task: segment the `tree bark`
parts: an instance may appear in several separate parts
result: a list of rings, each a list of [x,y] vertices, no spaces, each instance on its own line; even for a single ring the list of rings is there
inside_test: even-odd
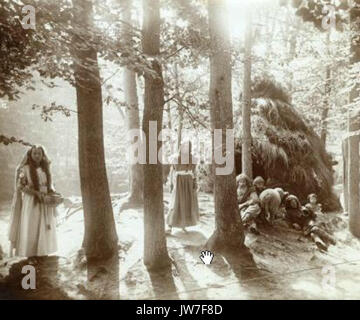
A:
[[[360,209],[359,204],[360,200],[359,191],[359,133],[352,135],[348,138],[349,150],[349,166],[348,170],[349,184],[349,201],[348,205],[349,213],[349,228],[352,234],[357,237],[360,237]],[[352,39],[351,46],[351,63],[358,63],[360,60],[360,38],[359,40],[360,32],[360,0],[354,0],[354,6],[350,11],[350,16],[351,30],[355,33]],[[349,122],[349,133],[360,130],[360,118],[359,113],[356,109],[355,112],[350,113]],[[359,86],[357,83],[350,94],[350,102],[354,102],[359,96]]]
[[[139,108],[137,92],[136,73],[132,70],[124,67],[123,84],[125,96],[126,109],[127,127],[128,132],[133,129],[140,129]],[[141,164],[131,164],[129,184],[129,195],[125,202],[122,204],[121,209],[143,206],[143,172]],[[131,12],[131,0],[125,0],[124,2],[123,21],[127,23],[123,25],[124,31],[124,38],[129,44],[131,40],[131,27],[132,23]],[[132,145],[132,154],[136,151],[134,145],[137,141],[129,141]]]
[[[325,91],[325,94],[323,107],[321,117],[321,140],[324,146],[325,148],[326,146],[327,130],[327,120],[328,116],[330,99],[331,89],[331,68],[329,64],[326,67]],[[327,46],[327,50],[329,54],[330,52],[330,29],[327,34],[327,40],[326,38]]]
[[[244,68],[243,93],[242,120],[242,134],[243,138],[242,145],[242,172],[246,174],[252,180],[252,157],[251,146],[252,142],[251,131],[251,71],[252,63],[251,54],[252,42],[251,19],[249,13],[247,20],[247,28],[245,36]]]
[[[343,165],[343,182],[344,204],[344,208],[345,212],[348,212],[349,194],[349,186],[348,175],[349,159],[348,161],[349,156],[348,139],[344,139],[342,143],[342,147]]]
[[[175,81],[176,89],[175,87],[177,104],[178,114],[178,129],[177,146],[178,151],[181,145],[182,138],[183,120],[183,108],[181,104],[182,103],[180,95],[179,82],[178,66],[176,63],[174,68],[175,74]]]
[[[231,63],[230,40],[228,25],[227,11],[224,1],[217,0],[208,2],[209,25],[211,46],[210,59],[210,90],[209,94],[210,98],[211,115],[212,135],[214,137],[214,129],[222,129],[222,145],[217,148],[219,146],[214,146],[214,138],[213,139],[213,151],[217,152],[221,151],[224,156],[226,151],[225,140],[226,129],[233,129],[232,91],[231,88]],[[215,163],[213,154],[214,193],[215,211],[215,231],[208,241],[207,246],[210,250],[219,251],[230,249],[238,249],[243,248],[244,242],[244,233],[238,206],[237,201],[235,168],[233,168],[232,173],[228,175],[217,175],[215,170],[219,165]]]
[[[164,220],[163,195],[163,189],[162,166],[157,160],[153,163],[155,159],[151,161],[149,152],[151,139],[156,139],[156,152],[161,148],[161,144],[156,137],[152,137],[149,131],[150,125],[150,121],[154,121],[157,125],[158,130],[161,130],[162,125],[164,98],[164,86],[161,65],[157,59],[160,53],[160,5],[159,0],[143,0],[143,10],[144,14],[143,23],[143,35],[142,42],[144,54],[153,58],[152,65],[157,74],[156,79],[147,73],[145,76],[145,93],[144,104],[143,127],[146,137],[146,157],[147,163],[144,167],[144,263],[149,270],[155,270],[170,266],[170,261],[167,250],[166,244]]]
[[[117,237],[110,195],[105,164],[103,133],[102,94],[99,69],[96,50],[75,35],[73,40],[74,48],[73,54],[74,62],[74,72],[78,111],[78,126],[79,134],[78,141],[80,181],[84,212],[85,232],[83,244],[88,260],[95,259],[105,259],[110,257],[117,251]],[[82,36],[87,37],[86,30],[92,23],[92,5],[90,1],[82,0],[73,0],[74,8],[74,23],[80,24],[82,28],[77,27],[78,32],[85,30]]]
[[[359,205],[360,201],[359,190],[359,137],[358,135],[348,137],[348,149],[349,153],[348,158],[349,162],[348,169],[349,197],[348,199],[349,221],[349,227],[352,234],[360,238],[360,209]],[[360,130],[359,116],[349,118],[349,133]]]

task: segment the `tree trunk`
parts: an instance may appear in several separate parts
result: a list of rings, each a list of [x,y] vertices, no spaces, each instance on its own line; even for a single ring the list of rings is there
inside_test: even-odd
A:
[[[349,158],[348,172],[349,194],[349,201],[348,205],[349,215],[349,228],[353,235],[360,237],[360,209],[359,205],[360,201],[359,186],[359,138],[358,134],[348,138],[349,151],[348,160]],[[349,133],[360,130],[359,116],[349,119]]]
[[[123,80],[123,84],[125,96],[127,125],[128,132],[133,129],[140,129],[139,108],[137,90],[136,76],[135,72],[127,68],[124,68]],[[141,164],[131,164],[129,184],[129,198],[122,204],[121,209],[143,206],[143,172]],[[123,21],[127,23],[123,25],[124,31],[124,38],[130,45],[131,37],[131,27],[132,23],[131,14],[131,0],[125,0],[124,2]],[[133,146],[137,141],[130,141],[132,148],[131,152],[134,153],[137,149]]]
[[[90,46],[84,48],[85,44],[76,34],[73,39],[74,49],[73,53],[74,59],[74,72],[78,111],[78,124],[79,136],[78,141],[80,181],[84,212],[85,232],[83,244],[88,260],[95,259],[105,259],[110,257],[117,251],[117,237],[108,183],[105,163],[103,133],[102,94],[99,70],[96,51]],[[83,26],[85,31],[92,23],[92,5],[90,1],[82,0],[73,0],[75,16],[75,23]],[[83,37],[88,36],[84,32]]]
[[[251,66],[252,62],[251,55],[252,39],[251,22],[250,13],[247,20],[247,28],[245,36],[244,68],[243,95],[242,118],[242,134],[243,138],[242,145],[242,172],[246,174],[252,180],[252,157],[251,146],[252,142],[251,131]]]
[[[330,80],[331,75],[330,66],[326,66],[326,77],[325,90],[325,94],[324,103],[321,116],[321,140],[325,148],[326,147],[327,131],[327,120],[328,116],[330,99],[331,89],[331,82],[330,84],[331,78]]]
[[[211,47],[210,60],[210,93],[211,120],[213,140],[213,152],[222,152],[224,156],[226,151],[225,140],[225,135],[226,129],[233,129],[232,93],[231,86],[231,64],[230,41],[226,6],[224,1],[208,1],[208,8]],[[241,249],[244,244],[244,233],[238,206],[237,201],[235,174],[235,168],[233,168],[232,173],[227,175],[217,175],[215,169],[221,166],[216,164],[213,155],[214,189],[215,215],[215,231],[208,241],[207,247],[211,250]],[[214,146],[214,129],[222,129],[222,145],[218,146]]]
[[[163,192],[162,166],[157,159],[150,159],[150,143],[156,145],[156,153],[161,148],[161,144],[156,137],[150,136],[150,121],[154,121],[157,126],[157,130],[161,131],[162,125],[164,99],[164,85],[162,75],[162,69],[158,60],[160,49],[160,5],[159,0],[143,0],[143,10],[144,14],[143,23],[143,35],[142,42],[144,54],[154,58],[152,62],[152,67],[157,73],[157,79],[148,74],[145,75],[145,93],[144,104],[143,127],[146,137],[146,157],[147,163],[144,167],[144,263],[150,271],[170,266],[170,260],[167,252],[164,221]]]
[[[348,206],[349,212],[349,226],[350,230],[355,237],[360,237],[360,212],[359,203],[360,199],[359,194],[359,133],[348,138],[349,150],[349,166],[348,170],[349,184],[349,202]],[[360,60],[360,21],[359,23],[360,15],[360,0],[354,0],[354,6],[350,11],[350,15],[351,29],[355,34],[352,39],[351,46],[351,63],[358,63]],[[360,118],[359,113],[356,109],[355,112],[350,113],[349,122],[349,133],[360,130]],[[354,102],[359,96],[359,85],[357,84],[350,93],[350,102]]]
[[[321,140],[324,146],[325,148],[326,146],[327,130],[327,120],[328,116],[330,99],[331,89],[331,68],[329,64],[326,67],[325,91],[325,94],[323,107],[321,117]],[[330,52],[330,29],[327,34],[327,50],[329,54]]]
[[[348,179],[349,155],[349,150],[348,146],[349,146],[348,140],[347,138],[343,140],[342,145],[343,166],[343,189],[344,208],[345,212],[348,212],[349,194],[349,183]]]
[[[179,85],[179,81],[178,66],[176,63],[174,68],[175,74],[175,81],[176,89],[175,87],[177,105],[178,107],[178,129],[177,146],[178,151],[179,149],[181,144],[182,138],[183,118],[183,108],[181,104],[182,101],[181,101]]]

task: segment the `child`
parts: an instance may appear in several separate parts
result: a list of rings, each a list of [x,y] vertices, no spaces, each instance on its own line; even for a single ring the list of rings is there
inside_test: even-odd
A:
[[[248,226],[250,231],[256,234],[260,234],[257,228],[256,219],[261,212],[261,210],[258,196],[256,192],[252,182],[250,178],[244,174],[240,174],[236,179],[237,185],[237,191],[239,207],[242,221],[245,226]]]
[[[54,193],[54,189],[52,185],[52,176],[50,168],[50,161],[43,146],[35,145],[28,150],[16,171],[16,187],[14,196],[12,213],[9,232],[9,239],[11,243],[10,250],[10,257],[14,254],[15,249],[15,256],[30,257],[32,262],[36,262],[38,257],[49,255],[57,251],[56,218],[57,213],[56,208],[47,203],[46,196]]]
[[[276,189],[272,189],[268,188],[270,189],[266,189],[262,192],[261,193],[259,197],[261,205],[262,210],[263,209],[265,216],[265,218],[270,225],[273,225],[274,219],[280,215],[280,208],[282,200],[281,195]]]
[[[310,208],[317,214],[321,214],[322,212],[322,206],[321,204],[316,201],[318,201],[317,196],[315,193],[311,193],[313,194],[309,194],[307,198],[308,200],[308,204]]]
[[[304,217],[299,199],[294,195],[290,194],[286,198],[284,202],[285,204],[286,213],[285,217],[290,223],[292,227],[300,231],[301,227],[301,226],[304,222]]]
[[[257,176],[253,181],[253,184],[256,192],[259,197],[261,193],[261,192],[265,190],[266,189],[265,185],[265,181],[261,176]]]
[[[327,251],[329,244],[336,245],[336,241],[335,240],[330,234],[320,227],[320,225],[316,223],[316,218],[317,218],[316,214],[313,210],[311,205],[307,204],[303,209],[304,215],[310,216],[309,217],[309,218],[306,222],[306,223],[303,227],[304,235],[306,236],[310,236],[313,241],[317,246],[318,248],[322,250]]]
[[[333,237],[320,227],[316,222],[316,215],[311,206],[307,205],[305,207],[301,207],[301,205],[297,197],[293,195],[289,195],[286,199],[285,203],[286,211],[286,218],[291,224],[294,228],[298,230],[302,230],[305,236],[309,236],[319,249],[327,251],[329,244],[337,244]]]

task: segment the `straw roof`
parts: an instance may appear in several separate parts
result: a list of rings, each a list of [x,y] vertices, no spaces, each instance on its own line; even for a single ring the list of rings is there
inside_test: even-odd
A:
[[[308,194],[316,193],[325,210],[336,210],[340,208],[339,200],[332,192],[333,178],[332,159],[325,149],[320,138],[291,104],[288,96],[280,86],[268,80],[263,80],[253,85],[252,118],[252,136],[254,176],[261,175],[270,180],[271,186],[280,186],[295,194],[304,202]],[[241,153],[241,136],[237,143],[237,151]],[[239,153],[236,161],[239,162]]]

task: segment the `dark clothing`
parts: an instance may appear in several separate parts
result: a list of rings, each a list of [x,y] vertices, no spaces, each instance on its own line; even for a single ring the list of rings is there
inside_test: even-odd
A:
[[[297,197],[293,195],[289,195],[285,200],[286,218],[292,224],[297,224],[302,228],[308,223],[307,218],[303,213],[300,202]]]
[[[335,239],[331,235],[321,228],[316,223],[316,213],[312,209],[308,207],[302,208],[300,203],[297,197],[293,195],[289,195],[285,201],[286,215],[287,220],[293,225],[296,224],[300,227],[303,232],[305,236],[310,236],[313,241],[315,242],[318,247],[326,251],[329,243],[335,245],[336,243]]]
[[[190,164],[188,165],[174,165],[172,169],[171,175],[173,178],[174,188],[171,199],[169,215],[167,217],[167,222],[169,226],[182,228],[196,225],[199,220],[199,212],[195,174],[195,165]]]

